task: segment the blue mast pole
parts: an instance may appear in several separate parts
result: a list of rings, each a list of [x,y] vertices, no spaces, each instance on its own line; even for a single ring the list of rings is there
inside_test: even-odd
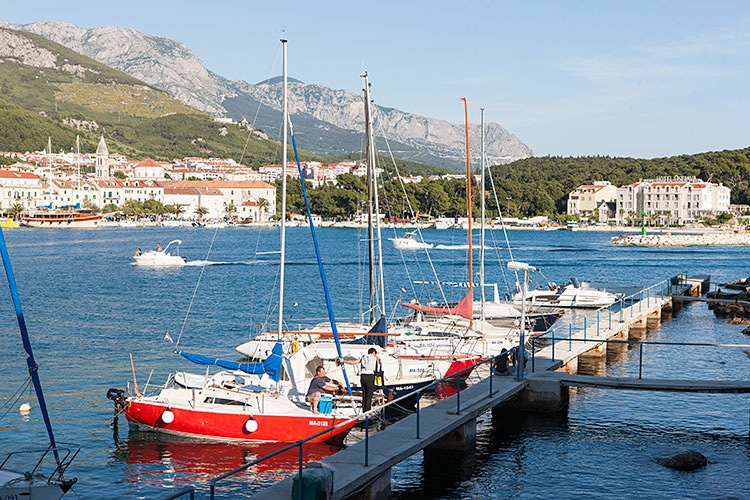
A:
[[[15,309],[24,348],[27,354],[27,364],[29,372],[35,391],[54,455],[56,461],[59,467],[60,462],[58,451],[50,421],[46,404],[38,374],[38,367],[35,361],[27,329],[13,272],[2,229],[0,229],[0,252],[8,283],[13,304]]]
[[[324,269],[320,253],[310,209],[309,201],[306,192],[304,181],[292,126],[291,119],[289,119],[289,129],[296,160],[302,191],[305,202],[308,219],[317,259],[318,266],[321,279],[324,290],[329,319],[332,327],[332,331],[336,346],[338,356],[342,358],[342,352],[335,319]],[[352,393],[346,370],[342,370],[345,380],[349,396],[351,397]]]

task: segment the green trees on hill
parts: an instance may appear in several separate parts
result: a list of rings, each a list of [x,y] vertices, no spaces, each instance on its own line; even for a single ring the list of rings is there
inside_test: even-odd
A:
[[[598,180],[607,180],[618,186],[661,176],[695,176],[707,182],[722,183],[732,189],[731,203],[750,204],[750,148],[740,150],[724,151],[646,160],[630,158],[614,158],[601,156],[568,158],[556,157],[529,158],[509,164],[491,167],[495,188],[494,192],[488,176],[486,185],[487,215],[492,218],[498,215],[498,205],[505,216],[520,217],[546,215],[564,220],[568,194],[577,187]],[[381,212],[388,217],[411,218],[412,211],[433,216],[464,217],[466,212],[466,179],[442,179],[402,185],[389,171],[382,181],[379,200]],[[338,177],[338,186],[324,185],[314,189],[308,182],[307,187],[312,212],[328,217],[349,218],[366,208],[366,178],[347,174]],[[290,178],[288,182],[288,208],[290,212],[305,213],[299,180]],[[480,197],[479,184],[475,181],[472,185],[472,210],[474,218],[480,214]]]

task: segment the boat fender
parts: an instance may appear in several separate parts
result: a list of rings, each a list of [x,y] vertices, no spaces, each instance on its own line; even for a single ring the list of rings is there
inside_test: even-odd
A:
[[[161,415],[161,419],[163,423],[168,424],[172,423],[174,420],[174,413],[170,410],[172,409],[166,409]]]
[[[257,421],[252,418],[249,418],[244,425],[244,430],[248,433],[252,433],[258,430],[258,425]]]

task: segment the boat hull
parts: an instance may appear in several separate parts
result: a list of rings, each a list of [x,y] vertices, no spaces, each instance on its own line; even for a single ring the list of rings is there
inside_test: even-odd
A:
[[[76,215],[72,215],[68,217],[26,217],[21,219],[21,225],[26,227],[43,228],[76,229],[94,229],[98,227],[103,217],[96,215],[82,216]]]
[[[240,413],[234,412],[201,411],[148,402],[130,401],[126,413],[126,418],[130,422],[151,430],[181,435],[226,440],[256,441],[267,442],[295,442],[342,423],[346,420],[327,415],[302,415],[296,416]],[[309,441],[340,445],[356,422],[352,422],[313,439]],[[244,426],[252,417],[257,423],[257,430],[249,433]],[[174,419],[168,424],[163,421],[161,416],[168,408],[174,415]]]

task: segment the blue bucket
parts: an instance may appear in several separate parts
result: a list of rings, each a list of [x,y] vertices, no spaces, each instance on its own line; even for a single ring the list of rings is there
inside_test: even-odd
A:
[[[327,414],[331,413],[332,409],[332,399],[333,399],[332,395],[326,394],[321,395],[319,403],[319,412],[323,414]]]

